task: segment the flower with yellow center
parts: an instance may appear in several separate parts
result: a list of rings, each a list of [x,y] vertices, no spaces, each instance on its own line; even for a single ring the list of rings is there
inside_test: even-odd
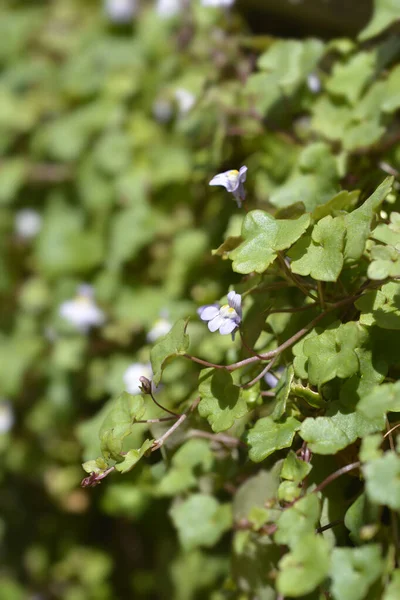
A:
[[[243,185],[246,180],[247,166],[242,166],[239,171],[237,170],[230,170],[216,175],[209,183],[210,186],[215,186],[220,185],[226,188],[228,192],[233,193],[239,208],[241,207],[242,203],[245,199],[246,193]]]
[[[209,305],[201,307],[197,311],[201,320],[208,322],[208,329],[212,332],[219,330],[219,333],[223,335],[232,334],[232,338],[234,339],[234,335],[240,324],[242,319],[241,296],[234,291],[230,291],[227,297],[229,303],[221,306],[219,304]]]

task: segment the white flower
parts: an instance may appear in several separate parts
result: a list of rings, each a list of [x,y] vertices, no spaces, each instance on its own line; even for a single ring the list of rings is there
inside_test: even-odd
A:
[[[140,381],[140,377],[145,377],[151,381],[153,375],[150,363],[133,363],[124,371],[123,378],[125,389],[129,394],[136,395],[140,394],[141,392],[140,386],[142,385]]]
[[[4,400],[0,400],[0,434],[5,434],[9,432],[13,426],[15,421],[14,412],[11,405],[8,401]]]
[[[242,166],[239,171],[235,170],[230,170],[216,175],[209,183],[210,186],[215,186],[220,185],[226,188],[228,192],[233,193],[239,208],[240,208],[246,196],[245,190],[243,185],[246,180],[247,166]]]
[[[156,6],[156,10],[158,15],[162,18],[169,18],[174,16],[180,13],[182,9],[182,5],[181,0],[158,0]]]
[[[104,5],[104,9],[106,14],[111,21],[115,23],[120,24],[129,23],[133,18],[136,14],[138,6],[137,5],[137,0],[105,0]]]
[[[174,95],[178,104],[179,111],[182,116],[189,112],[194,105],[196,101],[196,97],[192,93],[187,90],[183,88],[177,88]]]
[[[219,330],[219,333],[223,335],[232,334],[232,338],[234,339],[234,334],[241,322],[242,318],[241,295],[233,291],[232,291],[227,294],[228,304],[221,306],[217,304],[200,307],[197,311],[201,320],[208,321],[208,329],[212,332]]]
[[[150,330],[147,335],[146,338],[148,342],[153,343],[159,338],[167,334],[172,328],[172,324],[166,318],[162,317],[155,322]]]
[[[321,83],[320,78],[315,74],[313,73],[308,75],[307,80],[307,85],[310,91],[315,94],[319,93],[321,90]]]
[[[36,211],[32,209],[22,209],[16,213],[15,220],[15,230],[18,236],[24,239],[30,239],[36,236],[39,232],[41,228],[42,222],[42,218],[40,214]]]
[[[233,5],[235,1],[236,0],[201,0],[201,4],[204,6],[221,7],[229,7]]]
[[[105,320],[105,316],[103,312],[96,304],[93,298],[93,288],[89,285],[86,284],[79,286],[77,295],[74,299],[63,302],[59,308],[59,315],[68,321],[82,333],[87,333],[92,326],[99,326],[103,324]]]

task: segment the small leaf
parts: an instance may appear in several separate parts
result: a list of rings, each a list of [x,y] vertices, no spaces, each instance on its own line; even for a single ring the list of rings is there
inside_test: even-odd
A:
[[[385,420],[383,415],[376,417],[367,417],[356,412],[345,409],[338,402],[332,403],[328,412],[333,416],[328,416],[313,418],[309,417],[304,420],[301,426],[300,435],[308,444],[311,451],[315,453],[324,455],[335,454],[340,450],[352,444],[356,439],[375,432],[382,431],[385,426]]]
[[[305,479],[312,469],[312,465],[298,458],[296,454],[291,449],[290,451],[285,459],[282,467],[281,476],[284,479],[299,483]]]
[[[153,381],[156,386],[160,383],[163,370],[170,360],[177,356],[183,355],[187,352],[189,345],[189,335],[186,334],[187,320],[181,319],[177,321],[168,334],[159,339],[152,349],[150,356],[152,368],[154,374]]]
[[[293,506],[284,510],[277,522],[277,530],[274,537],[276,543],[289,546],[291,548],[295,547],[298,541],[308,534],[313,534],[321,516],[321,511],[320,500],[316,494],[310,494],[296,502]]]
[[[360,259],[364,251],[366,241],[370,233],[372,220],[375,213],[379,207],[391,190],[393,182],[393,177],[387,177],[364,203],[358,208],[345,217],[346,231],[347,232],[345,246],[344,256],[347,263],[354,263]]]
[[[357,411],[358,411],[369,418],[377,418],[388,412],[400,412],[400,381],[393,384],[389,383],[377,386],[368,393],[362,397],[357,406]]]
[[[395,569],[392,573],[392,577],[390,583],[387,588],[383,596],[382,600],[397,600],[400,596],[400,569]]]
[[[255,475],[247,479],[238,489],[235,495],[233,505],[233,513],[236,522],[242,519],[247,519],[251,510],[255,507],[263,507],[276,498],[279,485],[279,480],[280,462],[269,471],[262,470]],[[271,509],[270,514],[274,511]]]
[[[368,591],[371,586],[381,574],[384,566],[384,563],[381,556],[381,548],[378,544],[374,545],[370,544],[359,548],[334,548],[331,560],[331,571],[332,585],[331,590],[335,600],[363,600],[366,596]]]
[[[219,504],[215,498],[204,494],[194,494],[180,504],[175,504],[170,511],[173,523],[177,529],[179,539],[185,551],[188,551],[199,546],[206,547],[211,547],[215,545],[226,531],[230,529],[232,522],[232,515],[231,506],[227,504]]]
[[[328,574],[330,565],[329,548],[329,544],[322,536],[318,536],[310,533],[301,537],[294,547],[292,551],[284,556],[279,563],[279,572],[277,578],[277,586],[278,592],[284,596],[288,596],[297,598],[308,594],[324,581]]]
[[[233,270],[239,273],[246,274],[254,272],[263,273],[275,259],[278,251],[289,248],[304,233],[308,226],[310,221],[310,215],[303,215],[297,219],[293,220],[285,219],[277,220],[267,213],[260,210],[255,210],[248,213],[244,221],[242,229],[242,237],[245,241],[230,253],[230,257],[233,261]]]
[[[258,420],[255,425],[248,433],[248,442],[250,447],[249,456],[253,462],[260,462],[276,451],[291,446],[296,432],[300,429],[300,422],[293,417],[288,418],[282,422],[274,422],[271,417],[265,417]]]
[[[303,353],[308,359],[308,370],[309,380],[311,384],[320,386],[336,377],[344,379],[348,378],[359,371],[359,360],[355,350],[360,345],[362,332],[360,327],[354,322],[349,322],[326,330],[322,334],[306,339],[303,345]]]
[[[359,195],[359,191],[355,190],[350,192],[342,190],[327,202],[315,208],[312,214],[313,221],[318,221],[329,215],[336,217],[343,211],[348,211],[356,205]]]
[[[332,75],[327,83],[327,89],[331,94],[341,96],[348,100],[350,104],[355,104],[359,99],[362,92],[369,79],[373,77],[376,59],[374,52],[359,52],[349,58],[347,64],[342,64],[338,61],[334,66]]]
[[[400,458],[393,451],[388,451],[381,457],[368,463],[363,466],[363,471],[366,483],[366,491],[368,496],[372,502],[382,505],[386,505],[395,510],[400,510]]]
[[[360,41],[365,41],[379,34],[390,25],[398,21],[399,19],[399,6],[397,0],[375,0],[374,5],[374,11],[371,19],[367,25],[358,36]]]
[[[201,371],[200,378],[199,392],[201,399],[198,409],[199,413],[202,417],[207,418],[214,432],[220,432],[229,429],[234,423],[238,419],[247,414],[248,410],[246,399],[246,394],[243,393],[241,388],[233,384],[232,376],[228,371],[220,369],[206,369]]]
[[[314,227],[311,236],[307,236],[303,238],[291,249],[290,254],[292,259],[291,270],[295,273],[305,276],[310,275],[315,279],[321,281],[337,281],[343,266],[343,250],[345,230],[345,225],[342,217],[333,218],[329,215],[319,221]]]
[[[146,439],[142,445],[139,449],[132,449],[127,452],[122,461],[115,465],[116,470],[123,474],[131,470],[137,463],[148,451],[152,446],[154,440]]]

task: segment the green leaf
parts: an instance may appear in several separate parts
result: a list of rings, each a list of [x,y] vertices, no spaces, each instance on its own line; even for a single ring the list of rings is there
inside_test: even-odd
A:
[[[364,41],[376,36],[393,23],[397,22],[399,19],[399,6],[397,0],[374,0],[374,11],[371,19],[367,25],[358,36],[360,41]]]
[[[132,449],[127,452],[124,456],[122,461],[115,465],[116,470],[123,474],[131,470],[137,463],[151,448],[153,444],[154,440],[150,439],[146,439],[142,445],[139,449]]]
[[[104,471],[108,468],[108,463],[104,461],[105,460],[101,457],[98,458],[94,460],[92,460],[86,461],[82,466],[85,471],[90,474],[94,473],[98,474]]]
[[[385,97],[383,98],[382,107],[383,111],[391,113],[397,110],[400,106],[400,65],[399,65],[392,69],[386,81],[385,92]]]
[[[23,158],[18,158],[14,159],[7,159],[2,161],[0,172],[0,205],[7,204],[15,200],[20,189],[24,183],[28,173],[28,166]]]
[[[318,205],[322,205],[327,201],[337,192],[338,178],[338,173],[336,161],[328,145],[322,142],[318,142],[308,146],[302,150],[292,172],[284,184],[278,187],[271,195],[269,201],[275,206],[282,208],[292,205],[298,202],[303,203],[307,211],[313,211]]]
[[[170,496],[174,496],[187,490],[197,486],[199,474],[208,472],[211,468],[214,462],[214,456],[208,441],[200,439],[191,439],[182,445],[175,453],[171,461],[171,466],[160,482],[157,488],[157,492],[162,495]]]
[[[362,333],[361,329],[356,322],[349,322],[349,323],[337,325],[328,329],[321,334],[306,340],[303,345],[303,353],[308,359],[308,370],[309,380],[311,384],[320,386],[336,377],[346,379],[359,371],[359,360],[355,350],[360,345]]]
[[[294,370],[292,366],[289,366],[285,371],[278,383],[275,389],[275,405],[271,416],[275,421],[280,420],[286,411],[286,407],[287,401],[289,397],[294,376]]]
[[[260,56],[258,60],[258,68],[266,71],[270,74],[275,73],[278,78],[278,85],[285,95],[291,94],[295,89],[312,71],[323,54],[324,46],[320,40],[314,39],[308,39],[303,41],[291,40],[280,40],[273,44],[269,50]]]
[[[392,575],[390,583],[386,589],[384,594],[381,600],[397,600],[400,596],[400,569],[395,569],[392,573]]]
[[[381,289],[368,291],[361,296],[355,303],[356,307],[361,311],[360,323],[369,326],[376,325],[383,329],[389,329],[396,330],[400,329],[400,306],[399,302],[400,290],[400,284],[396,282],[389,282],[381,287]]]
[[[368,268],[368,277],[373,280],[382,280],[388,277],[400,277],[400,251],[390,246],[383,246],[377,245],[372,248],[370,253],[371,263]]]
[[[377,532],[378,525],[381,513],[380,507],[370,502],[365,493],[364,492],[359,495],[346,512],[344,522],[346,527],[350,533],[350,538],[354,544],[361,545],[370,538],[369,536]]]
[[[152,349],[150,355],[152,369],[154,374],[153,381],[156,386],[160,383],[163,371],[170,360],[177,356],[184,355],[187,351],[189,347],[189,335],[186,334],[187,320],[181,319],[177,321],[168,334],[159,339]]]
[[[322,583],[329,573],[330,563],[330,550],[328,542],[321,536],[317,536],[311,533],[302,537],[297,542],[292,551],[284,556],[279,563],[279,570],[277,578],[277,591],[284,596],[288,596],[297,598],[305,595],[313,591],[316,587]]]
[[[188,551],[199,546],[206,547],[211,547],[215,545],[224,533],[230,529],[232,522],[232,513],[230,504],[219,504],[215,498],[202,494],[194,494],[181,503],[176,504],[171,508],[170,513],[173,522],[178,532],[178,537],[185,551]]]
[[[371,586],[382,573],[384,565],[381,555],[382,550],[379,544],[372,544],[357,548],[334,548],[332,554],[330,575],[332,579],[332,585],[331,590],[335,600],[363,600],[366,596],[368,591]]]
[[[343,408],[338,402],[334,402],[330,406],[328,414],[333,416],[328,416],[313,418],[306,418],[303,422],[299,433],[303,440],[307,442],[310,449],[313,453],[325,455],[334,454],[351,444],[358,438],[384,429],[385,425],[385,420],[383,416],[375,417],[367,417],[356,412]]]
[[[309,494],[298,501],[291,507],[284,510],[277,522],[277,530],[274,537],[276,543],[289,546],[290,548],[294,548],[298,542],[301,542],[302,538],[309,534],[313,534],[318,524],[321,514],[321,509],[320,502],[316,494]]]
[[[293,220],[275,220],[272,216],[265,212],[260,210],[254,210],[247,214],[242,227],[242,237],[245,241],[230,253],[230,258],[234,261],[232,267],[234,271],[244,274],[248,274],[254,272],[263,273],[276,258],[277,252],[288,248],[304,233],[308,226],[310,221],[310,215],[303,215],[297,219]]]
[[[311,463],[306,462],[297,457],[297,455],[291,449],[283,463],[281,474],[281,477],[284,479],[299,483],[305,479],[312,469]]]
[[[322,281],[337,281],[343,266],[343,252],[345,229],[344,221],[342,217],[333,218],[328,215],[322,219],[314,226],[311,236],[307,236],[301,239],[291,250],[289,254],[292,259],[291,268],[292,272],[304,276],[311,275],[314,279]]]
[[[220,432],[229,429],[234,423],[238,419],[247,414],[248,410],[246,399],[246,395],[242,393],[242,389],[238,386],[234,385],[232,376],[228,371],[220,369],[206,369],[201,371],[200,378],[199,392],[201,399],[198,409],[199,413],[202,417],[207,418],[214,432]]]
[[[350,192],[343,190],[332,197],[329,201],[315,208],[312,214],[313,221],[318,221],[329,215],[336,217],[340,215],[343,211],[349,211],[354,208],[359,197],[359,191],[355,190]]]
[[[233,512],[235,521],[239,521],[243,519],[248,519],[251,511],[255,508],[261,508],[275,500],[277,494],[279,483],[280,462],[278,462],[271,471],[267,471],[261,470],[255,475],[247,479],[238,489],[235,495],[233,505]],[[279,511],[270,509],[270,520],[274,514],[279,514]]]
[[[326,84],[326,88],[331,94],[344,97],[351,104],[355,104],[359,99],[362,92],[369,79],[373,77],[376,60],[374,53],[370,52],[359,52],[354,55],[344,64],[336,63],[333,69],[332,75]]]
[[[300,422],[293,417],[289,417],[284,421],[275,423],[271,417],[265,417],[258,420],[255,425],[248,433],[248,443],[250,447],[249,456],[253,462],[260,462],[276,451],[291,446],[296,432],[300,429]]]
[[[366,241],[370,233],[372,220],[375,213],[381,204],[392,189],[393,177],[387,177],[364,203],[358,208],[345,217],[346,233],[347,231],[344,255],[346,263],[353,263],[359,260],[364,252]]]
[[[400,412],[400,381],[393,384],[389,383],[377,386],[368,393],[362,397],[357,406],[357,411],[370,418],[376,418],[388,412]]]
[[[131,433],[134,422],[141,419],[145,412],[145,403],[143,397],[139,395],[133,396],[125,392],[114,403],[111,410],[106,417],[100,429],[99,434],[101,442],[101,450],[105,459],[121,460],[122,443],[124,439]]]
[[[400,458],[393,451],[388,451],[381,457],[368,463],[363,466],[363,472],[366,483],[366,492],[370,500],[375,503],[382,505],[386,505],[394,510],[400,510]]]

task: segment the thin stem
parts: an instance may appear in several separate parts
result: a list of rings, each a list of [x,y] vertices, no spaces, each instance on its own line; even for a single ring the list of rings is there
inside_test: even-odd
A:
[[[181,424],[187,418],[187,414],[182,414],[176,422],[158,439],[154,442],[152,447],[151,450],[152,452],[159,449],[163,445],[165,441]]]
[[[218,433],[220,434],[215,434],[201,430],[193,429],[187,433],[187,437],[203,438],[229,446],[240,446],[247,447],[247,444],[239,439],[224,434]]]
[[[267,310],[268,314],[285,313],[296,313],[305,311],[318,305],[318,302],[314,302],[302,307],[288,308],[277,309]]]
[[[293,281],[293,282],[305,295],[310,297],[315,300],[315,296],[314,296],[304,287],[302,283],[291,270],[288,266],[286,262],[284,257],[281,252],[277,252],[278,259],[286,276]]]
[[[132,423],[135,424],[152,424],[157,423],[170,421],[174,419],[178,418],[178,416],[169,416],[171,417],[166,417],[153,419],[143,420],[136,420]]]
[[[226,368],[225,366],[218,365],[193,356],[186,353],[182,355],[183,357],[193,361],[204,366],[209,367],[221,369]]]
[[[332,528],[336,526],[344,523],[345,522],[341,519],[337,519],[337,520],[331,522],[324,526],[316,528],[315,533],[321,533]]]
[[[154,403],[162,410],[168,413],[174,417],[175,418],[179,418],[180,415],[162,406],[155,398],[152,392],[150,390],[149,394],[151,397]]]
[[[239,333],[243,344],[248,351],[249,352],[254,356],[258,357],[261,361],[262,359],[261,355],[257,354],[246,342],[244,338],[243,333],[241,329],[239,329]]]
[[[194,401],[188,410],[184,414],[180,415],[178,419],[159,439],[154,441],[153,445],[151,448],[151,452],[160,449],[163,445],[165,441],[186,419],[188,415],[194,411],[197,407],[200,401],[200,396],[194,400]]]
[[[345,474],[360,467],[361,463],[360,460],[356,462],[352,463],[341,468],[336,471],[330,475],[313,490],[313,493],[317,493],[323,489],[329,484],[336,479],[344,474]]]
[[[384,439],[391,434],[392,434],[393,431],[400,427],[400,423],[398,423],[394,426],[388,431],[387,432],[383,437],[383,439]]]
[[[389,442],[390,448],[393,452],[395,451],[395,447],[392,434],[392,430],[390,428],[389,422],[386,416],[386,422],[387,434],[389,438]]]
[[[272,391],[263,391],[259,394],[262,396],[267,397],[271,397],[271,398],[276,396],[276,394]]]
[[[266,366],[254,379],[247,383],[241,386],[243,389],[247,389],[251,387],[257,383],[258,381],[262,379],[267,372],[269,372],[275,363],[278,357],[276,355]]]

